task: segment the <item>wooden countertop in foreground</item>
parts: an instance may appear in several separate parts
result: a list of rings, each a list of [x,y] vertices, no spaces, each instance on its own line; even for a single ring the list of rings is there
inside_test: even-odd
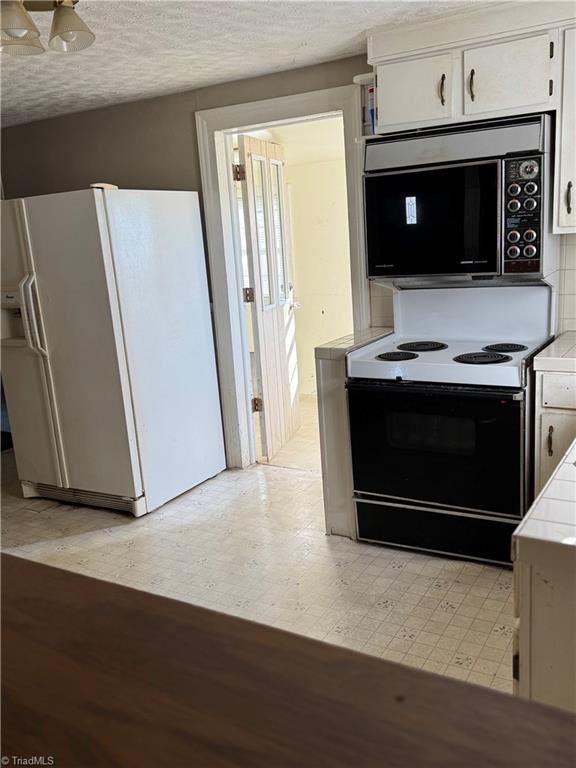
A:
[[[538,768],[573,768],[576,755],[576,720],[572,715],[486,689],[462,683],[179,602],[5,555],[2,559],[4,602],[3,655],[3,755],[54,756],[54,768],[131,767],[217,768],[221,766],[247,766],[251,768],[312,767],[367,768],[371,767]]]

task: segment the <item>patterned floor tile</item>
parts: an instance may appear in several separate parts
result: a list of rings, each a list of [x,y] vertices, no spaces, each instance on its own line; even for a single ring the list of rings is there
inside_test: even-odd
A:
[[[505,569],[386,548],[325,535],[319,457],[314,439],[315,411],[308,402],[300,445],[287,446],[276,465],[258,465],[243,471],[227,471],[145,517],[136,519],[118,513],[20,497],[12,453],[3,453],[2,522],[3,550],[26,558],[222,611],[398,662],[505,691],[512,691],[512,614],[511,573]]]

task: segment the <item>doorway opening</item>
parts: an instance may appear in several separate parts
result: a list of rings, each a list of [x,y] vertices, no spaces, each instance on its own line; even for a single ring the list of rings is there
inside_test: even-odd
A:
[[[320,456],[314,347],[354,332],[343,113],[333,113],[293,122],[263,126],[231,133],[228,138],[234,169],[234,204],[231,208],[238,263],[244,296],[244,320],[250,364],[253,449],[256,461],[320,473]]]

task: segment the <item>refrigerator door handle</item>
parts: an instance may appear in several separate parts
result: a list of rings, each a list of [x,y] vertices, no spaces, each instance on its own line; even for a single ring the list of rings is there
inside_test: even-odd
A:
[[[20,301],[20,310],[25,339],[28,347],[33,351],[37,351],[32,334],[29,314],[28,309],[26,288],[30,277],[29,273],[25,275],[18,285],[18,290]]]
[[[33,275],[28,277],[24,287],[26,298],[26,311],[28,315],[31,333],[36,351],[44,357],[48,357],[47,350],[43,344],[40,327],[40,323],[36,311],[36,304],[35,297],[37,297],[36,286],[36,277]]]

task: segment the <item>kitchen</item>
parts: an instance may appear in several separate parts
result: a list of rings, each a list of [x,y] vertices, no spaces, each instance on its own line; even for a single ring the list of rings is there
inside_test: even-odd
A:
[[[316,350],[323,477],[304,477],[269,466],[230,469],[138,520],[97,509],[52,505],[45,497],[22,501],[14,469],[6,471],[5,548],[12,554],[268,624],[393,661],[572,709],[575,695],[567,665],[574,665],[573,576],[574,455],[568,451],[575,435],[574,305],[575,223],[572,201],[574,110],[574,9],[569,3],[499,4],[393,27],[376,27],[368,36],[368,56],[313,66],[292,81],[280,73],[195,94],[193,111],[293,98],[306,91],[320,105],[322,89],[352,88],[359,131],[346,145],[353,296],[356,300],[354,337],[323,345]],[[87,113],[78,112],[4,129],[3,183],[6,198],[59,193],[105,179],[123,188],[200,189],[197,160],[192,183],[180,160],[192,151],[188,103],[182,94],[164,97],[162,115],[153,101],[140,102],[132,115],[127,103]],[[233,349],[241,295],[230,290],[233,266],[214,251],[216,210],[209,206],[206,235],[228,468],[243,466],[229,457],[249,455],[241,418],[230,418],[230,403],[245,402],[233,385],[243,379],[241,358]],[[134,120],[150,119],[160,135],[171,136],[184,111],[187,132],[167,143],[163,157],[145,150],[153,132],[134,131]],[[63,166],[41,147],[47,136],[80,158],[87,135],[93,150],[90,160]],[[537,561],[553,569],[558,601],[551,606],[533,570]],[[203,153],[199,153],[204,204],[214,195],[212,157]],[[514,598],[509,556],[513,532],[522,523],[515,537]],[[362,195],[366,194],[366,253],[357,232],[365,227]],[[111,201],[118,190],[98,188],[92,194]],[[248,106],[257,125],[266,121],[256,106]],[[393,328],[372,319],[393,316]],[[143,166],[133,161],[143,150],[148,159]],[[343,102],[345,141],[350,121]],[[386,228],[381,230],[383,209],[389,212]],[[453,360],[472,353],[474,363]]]

